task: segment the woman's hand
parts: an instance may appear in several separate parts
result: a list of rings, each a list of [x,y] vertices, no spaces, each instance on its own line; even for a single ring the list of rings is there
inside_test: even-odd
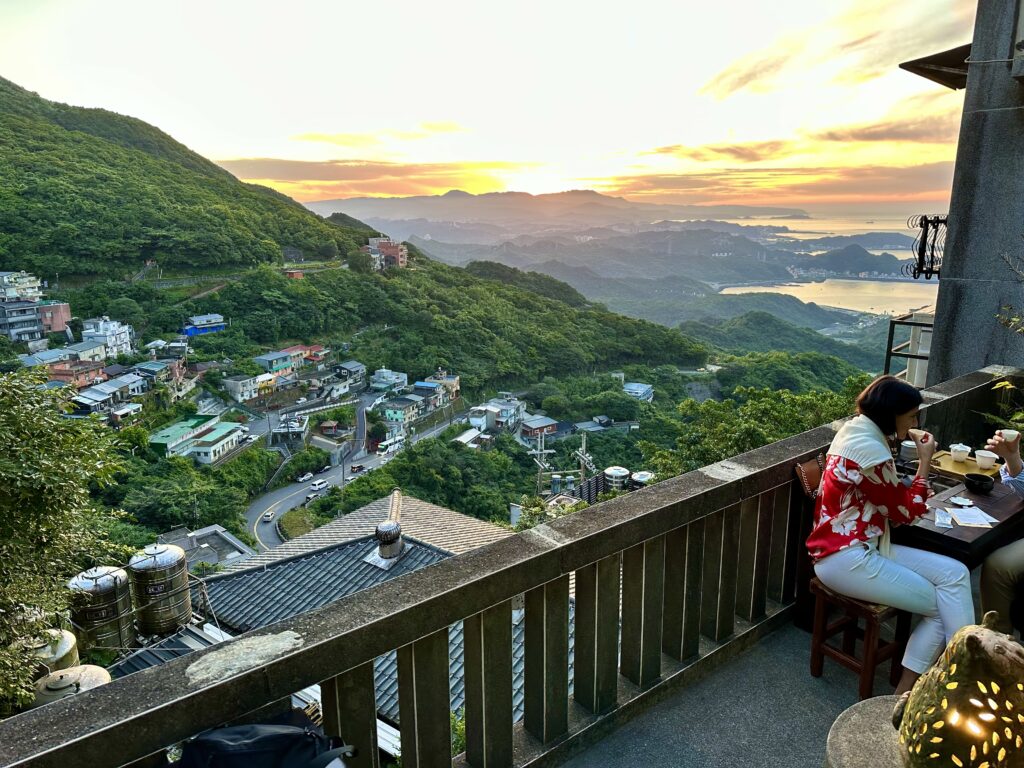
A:
[[[930,433],[924,430],[916,429],[911,429],[908,433],[915,443],[917,448],[917,453],[919,461],[918,474],[926,478],[929,471],[931,461],[936,449],[936,442],[934,436]]]
[[[1021,437],[1020,432],[1013,441],[1005,439],[1002,430],[998,430],[986,443],[986,449],[996,453],[1005,460],[1007,469],[1011,476],[1015,477],[1024,471],[1024,464],[1021,457],[1020,451]]]

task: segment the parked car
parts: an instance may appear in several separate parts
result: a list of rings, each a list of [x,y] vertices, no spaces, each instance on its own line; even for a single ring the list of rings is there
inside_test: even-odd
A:
[[[296,400],[296,404],[302,404],[307,402],[307,398],[303,397],[301,397]]]
[[[261,436],[255,435],[249,435],[246,439],[247,441],[251,443],[259,440]]]
[[[322,474],[327,472],[331,470],[332,469],[331,465],[327,465],[323,467],[322,467],[316,471],[316,474]]]
[[[324,489],[328,487],[328,482],[325,480],[319,479],[321,480],[316,480],[310,484],[310,489],[314,491],[319,491]]]
[[[361,464],[354,464],[349,467],[349,473],[359,473],[365,471],[365,466]]]
[[[309,481],[313,478],[313,473],[307,472],[297,478],[297,482],[302,483]]]
[[[239,429],[243,434],[247,434],[249,432],[249,428],[248,427],[244,425],[240,425]]]
[[[271,510],[264,513],[263,518],[266,521],[270,521],[274,519],[275,514],[275,510]]]

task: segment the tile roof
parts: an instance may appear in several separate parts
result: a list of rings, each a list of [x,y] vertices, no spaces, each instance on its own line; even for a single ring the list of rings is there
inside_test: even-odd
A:
[[[238,632],[244,632],[323,607],[345,596],[446,559],[450,554],[405,536],[406,550],[394,566],[386,571],[363,560],[377,548],[373,535],[365,537],[314,552],[276,561],[261,568],[241,569],[206,579],[206,593],[219,624]]]
[[[194,625],[188,625],[176,633],[148,647],[131,654],[108,668],[113,678],[119,678],[152,667],[158,666],[164,663],[216,644],[221,641]]]
[[[410,496],[403,495],[401,523],[404,535],[453,554],[457,555],[513,535],[511,531],[492,524]],[[378,523],[387,518],[390,507],[390,497],[384,497],[269,551],[261,552],[255,557],[227,568],[227,572],[262,566],[278,560],[367,536],[372,535]]]

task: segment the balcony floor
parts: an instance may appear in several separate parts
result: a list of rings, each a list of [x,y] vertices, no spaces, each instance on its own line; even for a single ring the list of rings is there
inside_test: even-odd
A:
[[[788,623],[707,677],[644,712],[565,764],[568,768],[634,768],[638,766],[678,766],[682,768],[820,768],[824,761],[826,737],[835,717],[858,700],[856,675],[826,658],[823,678],[811,678],[809,671],[810,634]],[[885,678],[889,670],[886,662],[875,684],[876,695],[893,693]]]

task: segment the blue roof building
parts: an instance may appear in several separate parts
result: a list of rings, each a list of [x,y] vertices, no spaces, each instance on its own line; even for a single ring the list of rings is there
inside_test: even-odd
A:
[[[223,316],[215,313],[190,316],[182,328],[182,333],[187,336],[190,337],[221,331],[227,327]]]

